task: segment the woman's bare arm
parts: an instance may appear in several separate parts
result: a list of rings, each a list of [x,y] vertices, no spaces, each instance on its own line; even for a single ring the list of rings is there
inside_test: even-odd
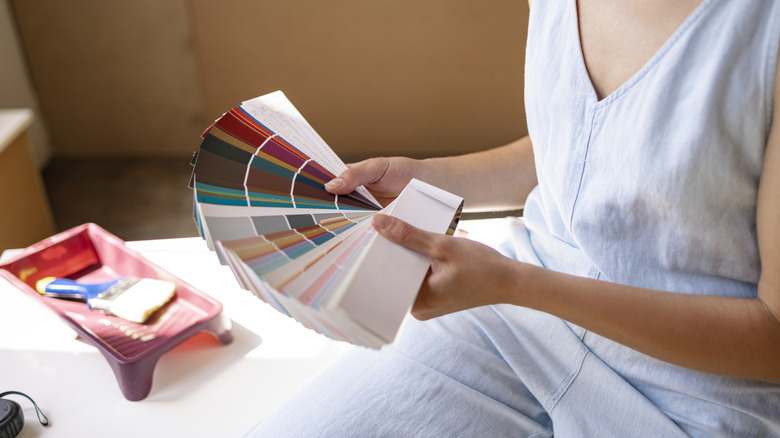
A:
[[[528,136],[514,142],[494,149],[457,156],[416,160],[400,157],[390,157],[374,158],[349,165],[349,169],[337,178],[326,185],[327,189],[333,193],[342,194],[350,192],[360,185],[365,185],[384,205],[398,195],[411,178],[417,178],[465,198],[465,209],[470,210],[509,210],[521,207],[529,193],[537,184],[532,146]]]

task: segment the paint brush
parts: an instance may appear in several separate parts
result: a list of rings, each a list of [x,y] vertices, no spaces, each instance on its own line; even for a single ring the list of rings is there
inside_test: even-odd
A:
[[[158,309],[167,303],[175,295],[175,283],[147,278],[125,277],[103,283],[84,283],[73,280],[53,277],[47,277],[36,282],[36,289],[41,294],[57,298],[74,299],[86,302],[90,309],[103,310],[128,321],[139,323],[143,323]]]

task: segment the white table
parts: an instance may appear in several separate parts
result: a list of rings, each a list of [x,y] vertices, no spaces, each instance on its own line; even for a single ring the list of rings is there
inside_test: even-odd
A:
[[[128,245],[168,271],[222,302],[226,314],[233,322],[234,342],[224,346],[208,333],[201,333],[163,356],[156,366],[151,394],[142,401],[132,402],[125,399],[109,366],[97,349],[76,339],[75,333],[51,311],[0,278],[0,392],[14,390],[28,394],[38,403],[52,423],[47,429],[40,425],[30,402],[22,397],[8,396],[22,406],[26,422],[19,437],[180,437],[239,437],[352,346],[320,336],[279,313],[239,287],[228,267],[219,265],[215,255],[199,237],[132,242]]]
[[[52,423],[47,429],[41,426],[29,401],[17,396],[9,396],[22,406],[26,420],[20,438],[44,437],[240,437],[325,368],[353,347],[321,336],[283,315],[239,287],[228,267],[220,266],[216,256],[199,237],[131,242],[126,244],[171,273],[222,302],[226,314],[233,322],[234,341],[225,347],[209,333],[202,333],[162,356],[156,367],[151,392],[144,400],[132,402],[125,399],[109,366],[97,349],[75,339],[75,332],[50,310],[0,278],[0,392],[14,390],[28,394],[38,403]],[[504,234],[500,218],[463,222],[459,228],[469,230],[469,238],[491,244]]]

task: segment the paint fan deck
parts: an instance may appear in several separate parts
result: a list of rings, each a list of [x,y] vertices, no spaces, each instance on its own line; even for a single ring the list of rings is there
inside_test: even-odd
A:
[[[397,217],[425,230],[453,234],[463,205],[462,198],[418,180],[412,180],[397,199],[384,209],[363,186],[348,195],[331,195],[323,185],[348,168],[314,130],[280,90],[245,102],[224,114],[204,132],[202,141],[192,160],[193,172],[190,184],[194,195],[194,219],[201,235],[223,263],[229,266],[242,286],[281,312],[295,319],[305,326],[334,339],[374,348],[393,342],[413,302],[429,266],[427,258],[387,241],[373,230],[371,217],[379,212]]]

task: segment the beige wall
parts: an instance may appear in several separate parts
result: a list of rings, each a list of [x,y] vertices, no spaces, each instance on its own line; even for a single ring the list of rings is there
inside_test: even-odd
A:
[[[77,156],[102,155],[168,155],[184,153],[197,145],[197,136],[203,125],[202,101],[200,97],[188,3],[184,0],[67,0],[14,0],[13,4],[33,80],[48,127],[55,155]]]
[[[200,132],[215,118],[242,101],[281,88],[327,142],[344,158],[397,154],[427,156],[471,151],[499,145],[525,134],[522,87],[527,2],[502,0],[487,3],[470,0],[294,0],[278,1],[256,0],[13,0],[32,76],[57,155],[189,155],[197,146]]]
[[[35,95],[25,62],[11,8],[8,0],[0,0],[0,109],[31,109],[36,113],[28,132],[31,152],[38,168],[43,167],[49,159],[50,151],[48,135],[40,113]]]

